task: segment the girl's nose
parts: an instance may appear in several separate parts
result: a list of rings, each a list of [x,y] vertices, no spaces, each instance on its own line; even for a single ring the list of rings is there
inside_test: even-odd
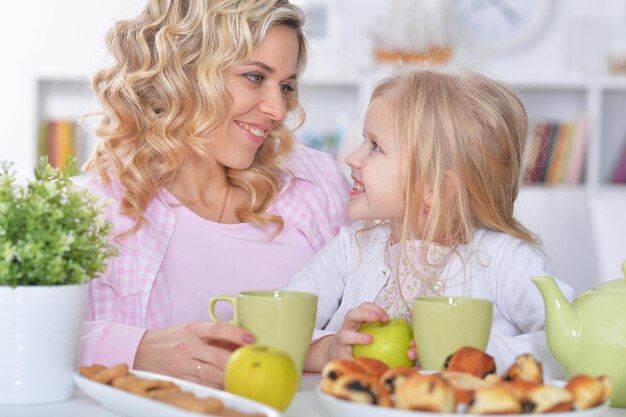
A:
[[[346,156],[345,161],[348,166],[352,168],[359,168],[361,164],[361,159],[359,155],[359,150],[362,148],[357,148],[357,149],[353,151]]]

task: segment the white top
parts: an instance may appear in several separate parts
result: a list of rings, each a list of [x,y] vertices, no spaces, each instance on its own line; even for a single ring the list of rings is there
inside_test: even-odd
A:
[[[463,296],[490,299],[494,304],[492,330],[487,352],[495,357],[498,373],[506,370],[519,354],[530,353],[543,362],[545,378],[550,379],[563,379],[563,374],[549,352],[543,328],[545,319],[544,306],[540,293],[529,277],[551,274],[543,255],[525,242],[505,234],[478,228],[471,244],[460,246],[450,258],[441,276],[446,282],[445,295]],[[301,271],[293,277],[286,288],[290,290],[309,291],[318,294],[318,313],[314,338],[333,333],[339,329],[348,310],[356,307],[364,301],[373,302],[390,275],[384,260],[384,249],[390,235],[389,227],[384,225],[357,234],[357,228],[362,228],[364,223],[343,227],[338,236],[321,249]],[[561,281],[556,281],[567,298],[572,300],[575,296],[573,289]]]

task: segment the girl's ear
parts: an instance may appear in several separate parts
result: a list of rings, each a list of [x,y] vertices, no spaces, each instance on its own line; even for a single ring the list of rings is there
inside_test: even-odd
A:
[[[444,177],[442,187],[442,200],[445,201],[451,198],[455,195],[458,190],[458,180],[456,176],[453,172],[449,170],[444,170]],[[423,201],[424,207],[429,207],[432,205],[433,197],[433,192],[432,187],[428,185],[424,193]]]
[[[457,176],[453,172],[449,170],[444,170],[444,178],[442,190],[443,191],[442,196],[444,200],[448,200],[455,196],[458,191],[459,182]]]
[[[432,205],[433,195],[432,189],[429,185],[424,192],[423,203],[424,207],[428,208]]]

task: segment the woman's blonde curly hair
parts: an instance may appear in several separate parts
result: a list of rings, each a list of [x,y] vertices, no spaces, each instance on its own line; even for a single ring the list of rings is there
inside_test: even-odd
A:
[[[124,189],[120,210],[136,220],[135,225],[121,236],[135,233],[145,222],[143,212],[152,198],[173,180],[186,152],[208,157],[205,146],[207,134],[222,121],[228,110],[230,97],[225,85],[228,71],[248,59],[273,25],[285,25],[294,29],[299,43],[297,73],[301,74],[306,62],[307,49],[302,29],[304,19],[301,10],[286,0],[148,0],[145,9],[137,18],[116,23],[107,35],[107,45],[114,58],[113,65],[96,72],[91,84],[102,106],[102,119],[96,133],[101,139],[84,169],[96,170],[106,184],[111,182],[110,174],[117,176]],[[271,132],[270,136],[259,149],[250,168],[243,170],[227,169],[227,176],[230,183],[245,190],[249,197],[246,205],[236,211],[240,220],[261,225],[276,224],[279,231],[284,224],[281,217],[264,213],[278,193],[282,174],[287,173],[280,163],[294,148],[295,140],[290,129],[282,124]],[[295,92],[287,96],[287,110],[295,112],[302,122],[304,115]]]

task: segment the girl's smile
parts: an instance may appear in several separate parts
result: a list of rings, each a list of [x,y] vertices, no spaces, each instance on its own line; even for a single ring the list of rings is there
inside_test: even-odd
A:
[[[363,184],[353,177],[352,178],[354,182],[350,192],[350,196],[355,196],[360,194],[364,192],[365,188]]]

